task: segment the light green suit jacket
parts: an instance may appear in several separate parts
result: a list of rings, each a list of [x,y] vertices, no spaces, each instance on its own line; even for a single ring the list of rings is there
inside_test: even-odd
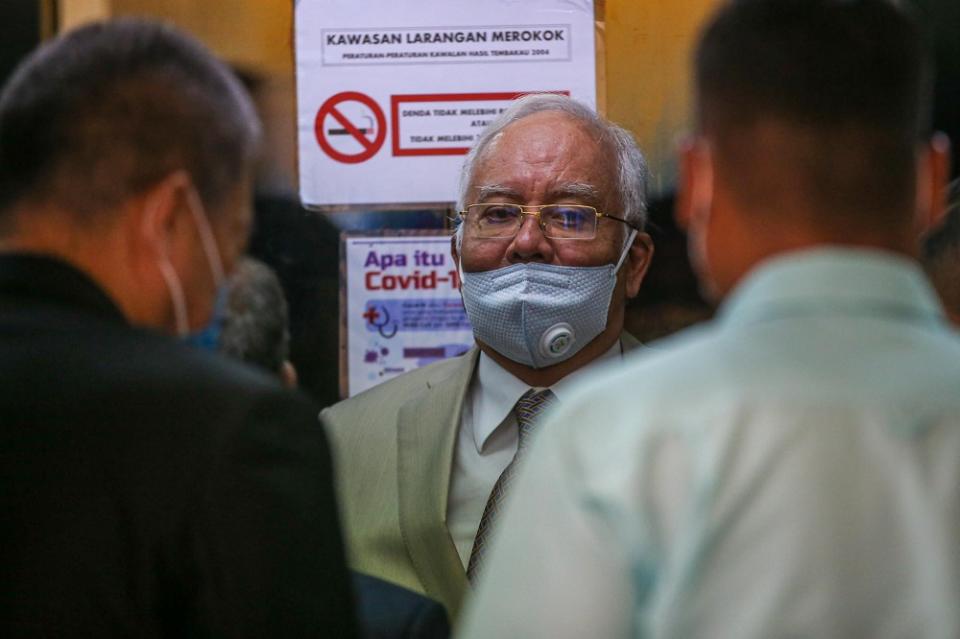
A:
[[[436,599],[446,607],[452,620],[456,620],[468,583],[458,552],[446,525],[448,491],[463,403],[477,362],[479,350],[475,347],[463,355],[411,371],[322,411],[333,447],[342,520],[350,565],[355,570],[380,577]],[[621,340],[625,352],[640,345],[636,339],[623,332]]]

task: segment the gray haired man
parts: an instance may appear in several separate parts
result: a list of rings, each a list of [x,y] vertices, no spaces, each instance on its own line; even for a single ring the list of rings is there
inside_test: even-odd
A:
[[[468,582],[481,570],[484,548],[519,455],[541,409],[564,398],[572,381],[601,362],[616,362],[638,342],[622,331],[625,302],[637,294],[654,250],[645,227],[645,161],[630,134],[569,97],[541,94],[518,99],[487,128],[465,161],[460,196],[461,222],[452,249],[463,279],[462,294],[478,346],[464,355],[401,376],[324,411],[340,463],[339,487],[352,566],[439,599],[455,618]]]
[[[218,347],[221,352],[261,368],[278,376],[287,387],[297,388],[297,372],[290,359],[290,334],[288,326],[288,306],[281,283],[272,269],[261,261],[245,256],[240,260],[229,282],[225,314],[218,341]]]

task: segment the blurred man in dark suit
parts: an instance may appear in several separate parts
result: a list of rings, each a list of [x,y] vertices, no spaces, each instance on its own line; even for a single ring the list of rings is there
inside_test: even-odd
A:
[[[165,26],[139,21],[120,21],[87,26],[45,45],[22,64],[0,96],[0,380],[0,625],[1,636],[354,636],[353,607],[343,560],[327,445],[310,401],[285,389],[274,379],[179,343],[171,336],[187,337],[211,321],[217,295],[246,242],[250,218],[250,175],[260,133],[250,101],[231,74],[196,42]]]
[[[212,333],[216,336],[216,347],[223,353],[276,375],[289,387],[296,387],[296,371],[289,359],[289,335],[287,305],[280,282],[269,266],[253,258],[242,257],[230,279],[222,325]],[[357,603],[358,620],[364,639],[446,639],[450,634],[449,622],[443,605],[425,596],[381,579],[360,573],[353,573],[352,581]]]

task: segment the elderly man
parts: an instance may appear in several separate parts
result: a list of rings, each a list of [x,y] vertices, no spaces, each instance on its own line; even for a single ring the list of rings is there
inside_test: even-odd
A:
[[[675,338],[652,356],[638,358],[583,385],[545,424],[517,484],[486,572],[464,623],[466,639],[485,637],[960,637],[960,343],[916,260],[918,230],[943,212],[947,143],[929,135],[929,78],[917,27],[896,3],[886,0],[736,0],[722,8],[703,34],[696,57],[698,138],[684,150],[679,218],[690,231],[692,257],[706,286],[724,299],[717,322]]]
[[[312,404],[269,377],[177,342],[209,322],[216,294],[245,246],[250,220],[250,179],[260,134],[252,104],[233,75],[196,42],[164,26],[138,20],[89,25],[46,44],[23,63],[0,95],[0,413],[0,636],[177,637],[354,636],[352,604],[338,529],[327,446]]]
[[[637,294],[654,249],[643,228],[645,219],[645,162],[629,134],[568,97],[535,94],[517,101],[489,126],[465,161],[461,194],[462,221],[453,246],[454,259],[461,267],[463,297],[478,346],[463,356],[411,372],[325,410],[339,459],[339,485],[350,559],[355,568],[438,598],[455,617],[468,582],[480,572],[485,544],[519,455],[540,410],[555,400],[562,404],[574,379],[601,362],[616,362],[637,343],[622,331],[625,302]]]

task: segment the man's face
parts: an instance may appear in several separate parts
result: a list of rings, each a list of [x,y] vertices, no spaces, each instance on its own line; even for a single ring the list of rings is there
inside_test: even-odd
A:
[[[560,112],[546,111],[533,114],[508,126],[493,140],[479,159],[468,190],[469,204],[499,202],[533,205],[561,203],[590,205],[601,211],[620,216],[614,185],[613,159],[605,156],[597,142],[570,117]],[[515,238],[497,239],[477,239],[465,230],[461,250],[463,270],[467,272],[486,271],[525,262],[535,262],[571,266],[597,266],[617,261],[627,229],[620,221],[600,218],[595,238],[588,240],[553,240],[545,238],[535,216],[526,216]]]

